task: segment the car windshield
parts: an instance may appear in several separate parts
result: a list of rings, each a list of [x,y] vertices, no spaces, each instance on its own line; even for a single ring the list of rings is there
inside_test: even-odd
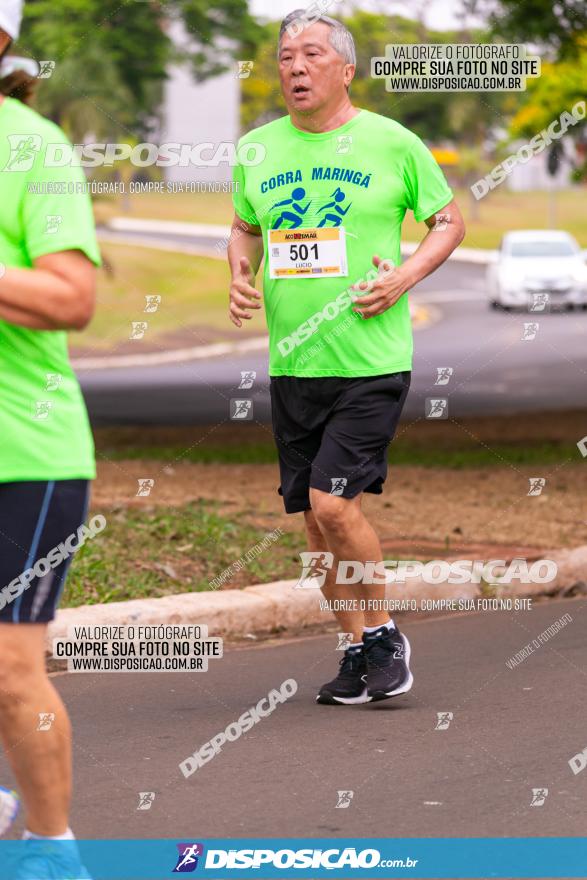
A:
[[[506,254],[515,257],[567,257],[575,254],[575,250],[570,242],[558,240],[536,240],[534,241],[526,241],[512,242],[505,250]]]

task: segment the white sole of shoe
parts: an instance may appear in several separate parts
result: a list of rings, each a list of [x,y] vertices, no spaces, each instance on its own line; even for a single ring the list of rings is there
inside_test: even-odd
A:
[[[335,697],[329,694],[321,697],[320,693],[316,698],[316,701],[322,704],[333,705],[333,704],[348,705],[355,705],[364,704],[371,701],[371,698],[367,692],[366,686],[363,693],[357,697],[347,698]]]
[[[363,694],[357,697],[353,698],[343,698],[333,697],[333,700],[338,703],[345,705],[352,705],[363,704],[371,701],[371,697],[367,694],[367,688],[365,688]]]

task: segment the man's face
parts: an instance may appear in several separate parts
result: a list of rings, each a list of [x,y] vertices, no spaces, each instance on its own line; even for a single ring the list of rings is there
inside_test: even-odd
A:
[[[312,114],[329,103],[337,104],[343,97],[354,72],[354,67],[345,63],[344,59],[332,46],[329,41],[331,28],[322,21],[305,28],[297,37],[291,37],[286,31],[282,38],[279,56],[279,71],[282,92],[288,109],[301,114]]]
[[[0,59],[11,44],[11,39],[9,35],[0,28]]]

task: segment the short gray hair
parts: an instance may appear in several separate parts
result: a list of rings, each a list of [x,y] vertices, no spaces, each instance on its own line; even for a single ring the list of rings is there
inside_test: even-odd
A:
[[[278,55],[280,51],[282,37],[285,32],[291,33],[291,27],[295,21],[297,31],[296,36],[305,27],[318,22],[322,22],[328,25],[330,29],[329,42],[336,52],[342,56],[345,62],[356,66],[356,54],[353,36],[346,26],[338,20],[326,15],[314,16],[310,18],[307,10],[299,8],[288,14],[283,20],[280,27],[278,42]]]

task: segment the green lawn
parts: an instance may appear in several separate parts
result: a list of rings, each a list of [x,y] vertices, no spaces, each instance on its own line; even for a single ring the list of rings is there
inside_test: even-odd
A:
[[[145,510],[132,508],[99,511],[107,518],[107,528],[96,539],[87,541],[77,554],[64,592],[63,607],[69,607],[138,598],[154,598],[172,593],[211,590],[210,583],[230,567],[234,566],[224,581],[223,588],[235,588],[267,580],[267,565],[270,558],[271,579],[294,577],[299,573],[299,552],[304,549],[303,533],[275,532],[275,539],[267,539],[266,548],[250,557],[242,567],[234,565],[268,535],[268,531],[246,522],[245,518],[233,519],[220,515],[212,503],[202,501],[175,507],[160,506]]]
[[[539,442],[534,445],[525,444],[492,443],[491,448],[483,444],[461,449],[456,443],[450,448],[421,447],[397,437],[390,448],[389,461],[397,466],[416,466],[430,468],[438,467],[459,470],[470,468],[515,465],[554,465],[570,461],[578,462],[582,460],[576,444],[561,442]],[[107,460],[181,461],[208,464],[266,464],[277,463],[277,455],[273,441],[232,444],[222,444],[214,434],[211,442],[200,442],[190,448],[183,446],[126,445],[122,446],[105,444],[100,446],[100,454]]]
[[[125,216],[131,218],[142,218],[213,224],[230,224],[233,214],[231,193],[176,193],[170,194],[144,193],[130,195],[130,211],[126,214],[122,201],[114,199],[97,199],[94,204],[97,222],[104,222],[115,216]]]
[[[117,244],[102,244],[102,252],[113,272],[111,276],[104,270],[100,271],[97,309],[93,322],[82,335],[74,334],[71,341],[76,345],[105,350],[128,338],[132,321],[146,320],[149,326],[145,341],[153,341],[165,333],[192,328],[194,332],[191,342],[188,329],[184,344],[197,344],[209,341],[210,334],[198,334],[196,328],[210,328],[214,339],[226,334],[241,338],[227,317],[228,268],[225,261]],[[478,204],[479,220],[470,219],[471,205],[467,193],[458,192],[457,197],[465,215],[468,231],[463,245],[468,247],[495,248],[505,230],[520,228],[547,228],[548,194],[542,192],[514,193],[499,187]],[[225,224],[230,222],[232,214],[230,194],[208,194],[140,195],[131,197],[131,217]],[[559,225],[574,234],[583,247],[587,247],[587,212],[585,208],[587,189],[583,188],[557,194]],[[99,221],[121,214],[121,206],[113,200],[96,202],[96,211]],[[423,235],[424,225],[415,223],[410,213],[404,222],[403,239],[416,242]],[[144,315],[146,294],[159,294],[163,299],[157,313]],[[261,314],[246,329],[258,334],[265,333],[265,324]]]
[[[99,496],[91,512],[105,515],[108,527],[94,540],[88,541],[77,555],[64,595],[65,607],[217,588],[212,582],[228,569],[220,588],[240,588],[252,584],[299,576],[299,554],[305,547],[300,519],[290,518],[271,504],[259,503],[267,487],[267,469],[254,466],[271,464],[277,480],[275,447],[267,429],[251,424],[249,431],[226,426],[210,432],[208,427],[98,428],[95,433],[99,465]],[[544,529],[536,528],[542,522],[535,512],[531,532],[535,541],[545,543],[544,528],[549,534],[548,547],[580,540],[577,536],[583,486],[578,478],[575,484],[563,467],[569,462],[578,466],[571,473],[583,473],[583,459],[570,437],[578,436],[583,413],[567,413],[556,418],[546,415],[536,418],[531,425],[513,419],[477,421],[474,433],[465,424],[419,425],[404,433],[401,425],[390,451],[390,461],[410,509],[409,526],[415,536],[427,534],[447,549],[454,538],[454,524],[462,524],[463,509],[472,515],[471,535],[482,541],[494,539],[484,534],[484,521],[505,512],[516,517],[497,541],[528,541],[528,512],[518,507],[516,481],[507,466],[533,468],[531,472],[559,474],[550,484],[551,506],[543,511]],[[110,489],[128,464],[141,460],[141,473],[155,473],[165,463],[186,464],[181,481],[177,480],[173,503],[128,504]],[[246,473],[247,494],[235,494],[222,481],[223,466],[235,466],[238,480]],[[504,495],[490,501],[489,514],[478,515],[487,481],[503,486]],[[247,553],[272,533],[271,545],[247,558]],[[464,488],[450,499],[441,495],[449,482]],[[443,512],[430,533],[429,524],[439,503]],[[196,487],[199,498],[183,491],[185,481]],[[421,492],[423,467],[430,473]],[[404,534],[401,528],[388,533],[387,538]],[[202,464],[202,468],[188,470],[190,462]]]
[[[123,340],[128,340],[132,321],[145,321],[149,324],[144,340],[150,342],[162,334],[184,328],[205,327],[240,337],[228,318],[228,296],[229,274],[225,261],[117,244],[102,244],[102,252],[112,269],[112,276],[103,268],[99,273],[97,306],[93,321],[82,334],[73,334],[71,340],[73,345],[103,349],[109,348]],[[145,295],[159,294],[162,299],[156,313],[145,314]],[[193,339],[185,339],[187,345],[196,345],[207,340],[195,333]],[[260,335],[265,329],[262,317],[255,329]]]
[[[295,532],[276,529],[273,516],[257,518],[255,509],[247,507],[227,513],[221,511],[221,500],[201,499],[187,503],[141,507],[106,507],[99,505],[92,511],[106,516],[107,528],[94,540],[88,541],[77,554],[64,594],[63,605],[67,607],[214,589],[237,589],[251,584],[298,577],[299,573],[299,553],[305,549],[304,536],[298,521]],[[552,468],[567,461],[580,462],[581,458],[576,446],[564,443],[540,442],[535,445],[496,444],[492,450],[486,447],[448,449],[414,446],[398,438],[391,449],[390,460],[397,474],[402,467],[419,466],[438,472],[442,468],[456,471],[454,480],[467,480],[467,470],[480,467],[503,470],[506,465]],[[98,433],[99,459],[114,461],[204,462],[206,466],[244,464],[254,468],[255,464],[277,463],[273,443],[234,444],[210,441],[193,448],[166,446],[110,445],[101,441]],[[247,558],[247,553],[270,534],[274,536],[263,549]],[[210,583],[227,571],[220,584]],[[451,536],[445,536],[446,547]]]
[[[470,191],[456,190],[456,196],[467,223],[467,235],[463,246],[479,248],[496,248],[504,231],[511,229],[536,228],[548,228],[550,224],[548,206],[549,196],[547,192],[512,192],[502,186],[491,192],[477,204],[479,219],[473,221]],[[231,198],[229,193],[204,193],[200,194],[142,194],[131,197],[131,212],[125,216],[131,217],[219,224],[229,224],[233,214]],[[583,247],[587,248],[587,212],[585,208],[587,197],[587,187],[583,187],[562,192],[556,195],[557,226],[572,233]],[[114,201],[101,201],[96,203],[97,217],[102,220],[112,216],[123,216],[122,205]],[[406,217],[403,234],[404,240],[419,240],[424,232],[424,224],[416,224],[411,214]]]

